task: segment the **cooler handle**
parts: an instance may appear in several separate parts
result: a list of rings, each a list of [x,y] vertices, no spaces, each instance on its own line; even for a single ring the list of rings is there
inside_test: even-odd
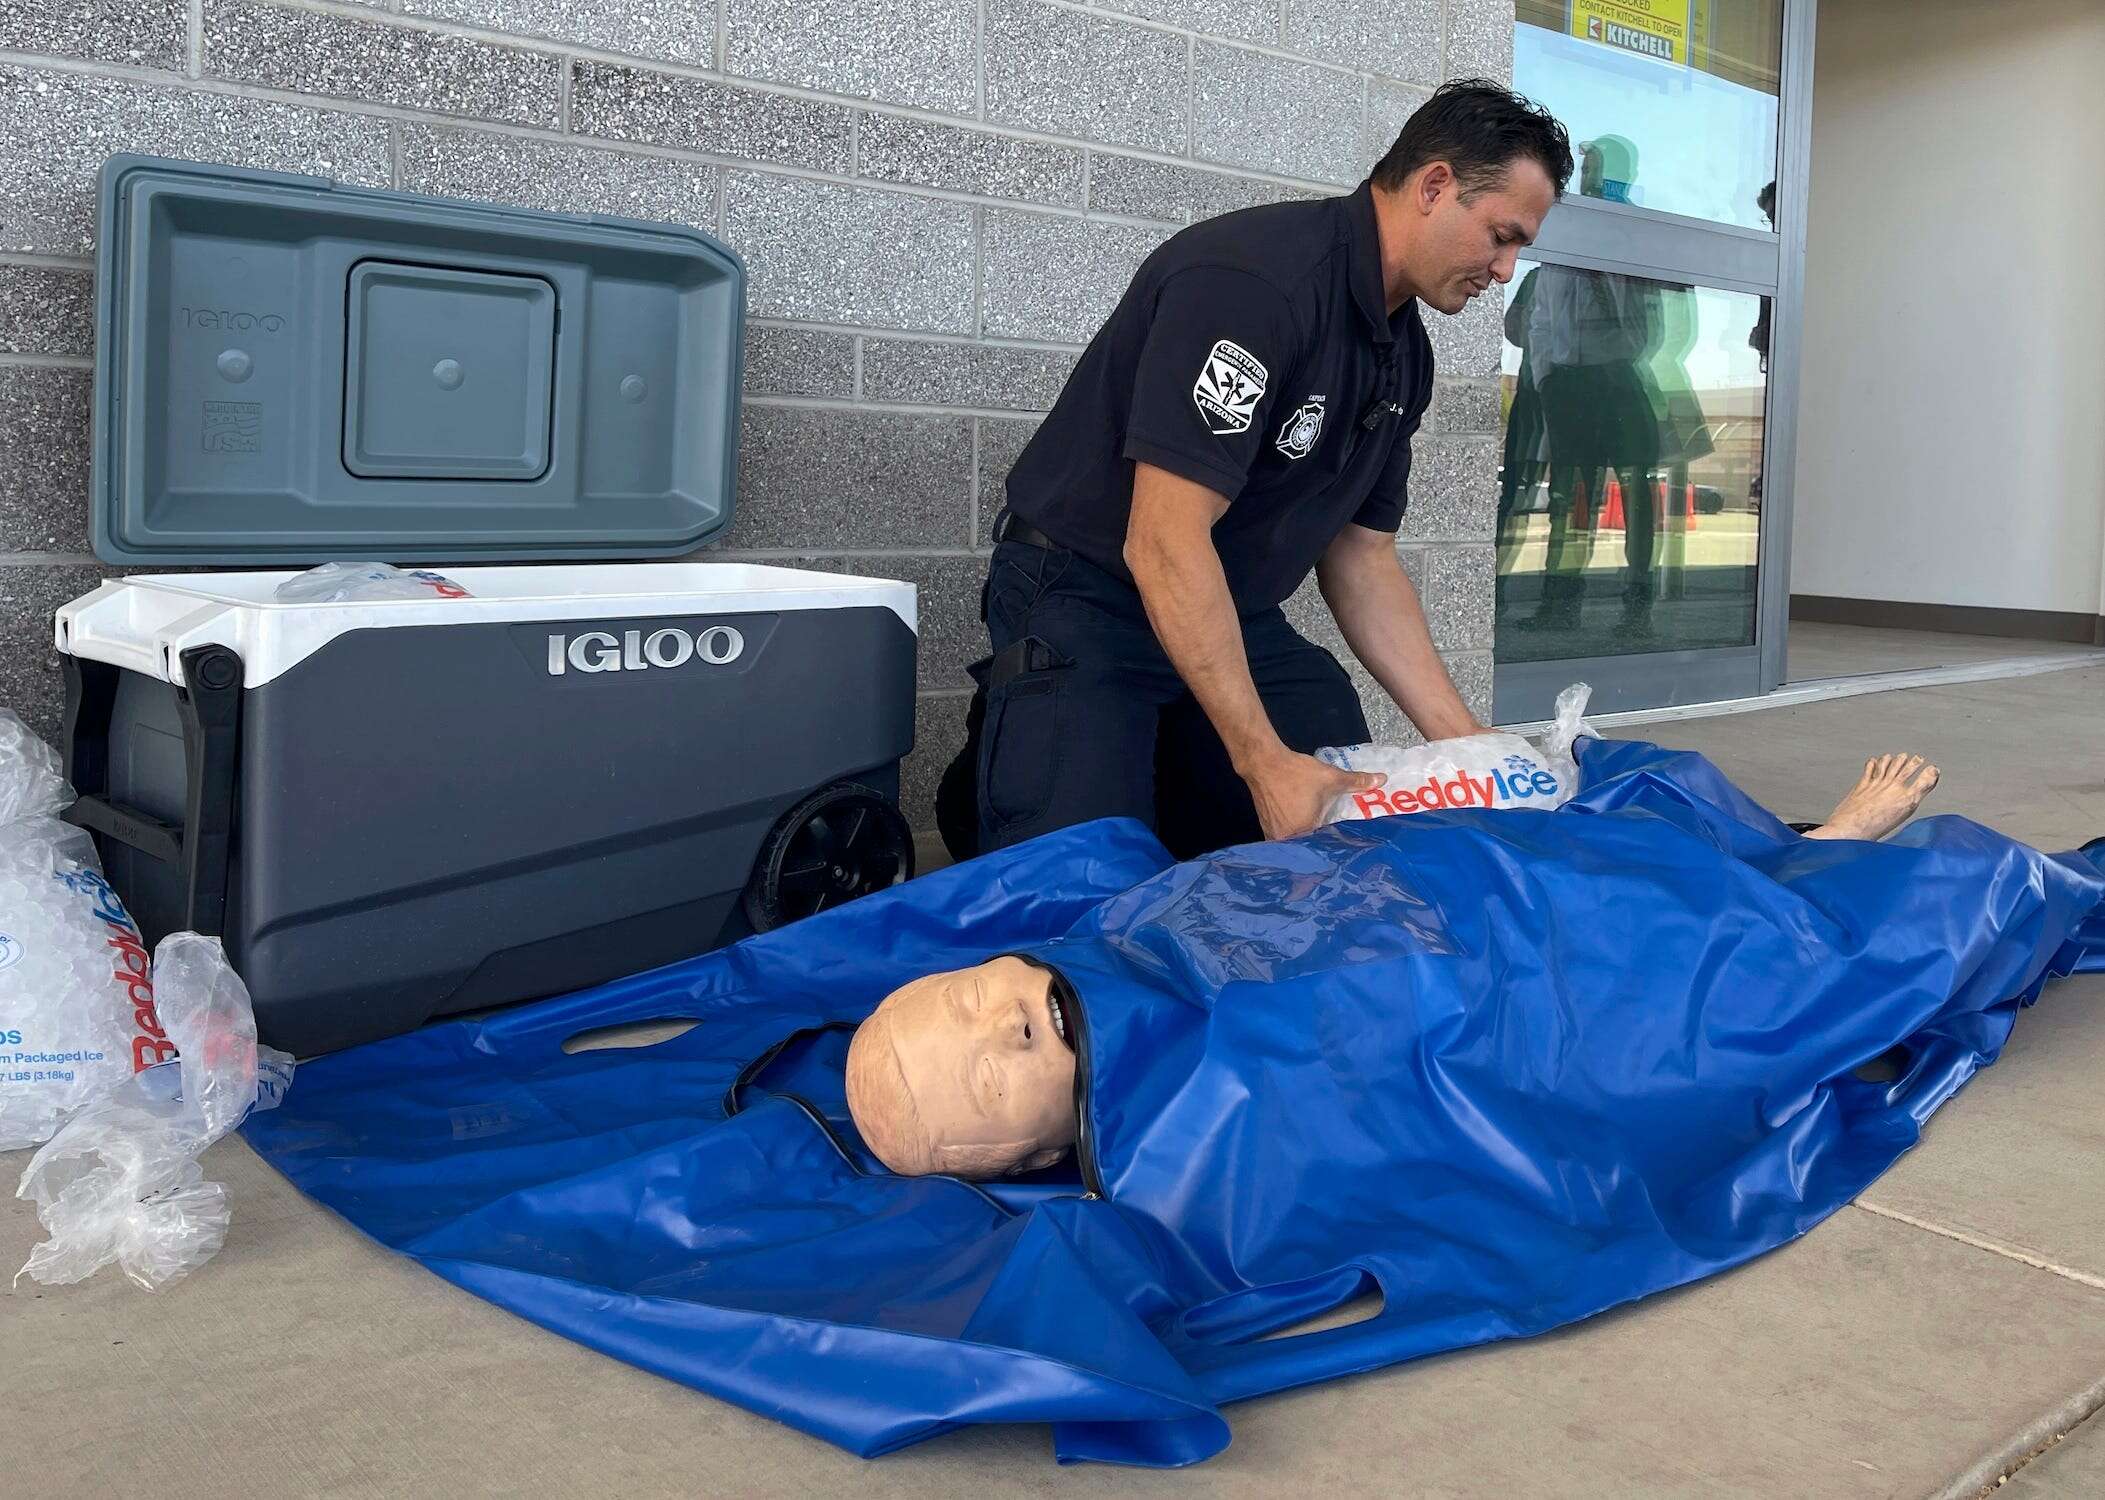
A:
[[[221,644],[191,646],[181,653],[186,685],[175,688],[185,743],[185,818],[179,826],[108,796],[109,736],[120,667],[64,656],[66,773],[78,797],[63,815],[67,821],[184,869],[185,930],[216,937],[223,934],[227,901],[243,666],[239,655]]]

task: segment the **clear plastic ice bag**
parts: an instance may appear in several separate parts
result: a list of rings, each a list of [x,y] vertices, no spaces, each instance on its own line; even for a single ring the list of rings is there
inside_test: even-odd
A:
[[[103,878],[90,836],[56,816],[72,800],[56,754],[11,713],[0,709],[0,1151],[24,1148],[48,1138],[66,1117],[138,1071],[176,1055],[157,1020],[148,953],[120,898]]]
[[[278,603],[330,603],[390,599],[469,598],[469,590],[444,575],[428,570],[404,570],[382,562],[333,562],[308,570],[278,585],[273,594]]]
[[[257,1042],[251,999],[217,940],[181,932],[162,941],[153,962],[164,1026],[181,1054],[179,1065],[149,1068],[82,1110],[31,1158],[16,1195],[34,1202],[48,1235],[17,1274],[47,1284],[77,1283],[113,1261],[142,1288],[157,1289],[206,1263],[223,1245],[230,1217],[224,1185],[203,1180],[198,1158],[252,1109],[275,1107],[291,1080],[293,1058]]]
[[[1522,736],[1498,731],[1443,740],[1408,748],[1376,744],[1318,750],[1318,758],[1341,769],[1385,774],[1385,782],[1379,789],[1341,794],[1325,812],[1325,823],[1347,821],[1446,808],[1555,808],[1577,792],[1578,772],[1573,744],[1581,735],[1597,737],[1582,717],[1591,688],[1579,682],[1558,695],[1554,720],[1539,750]]]

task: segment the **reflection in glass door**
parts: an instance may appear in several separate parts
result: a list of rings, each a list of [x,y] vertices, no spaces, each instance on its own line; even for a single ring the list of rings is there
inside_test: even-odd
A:
[[[1572,266],[1523,262],[1507,291],[1502,397],[1506,415],[1498,510],[1497,661],[1518,662],[1752,646],[1755,642],[1765,378],[1760,365],[1761,297]]]
[[[1770,227],[1759,202],[1763,188],[1774,181],[1777,156],[1784,7],[1780,0],[1519,0],[1516,9],[1514,88],[1545,105],[1567,128],[1574,144],[1596,147],[1595,180],[1574,185],[1587,196],[1711,222],[1760,229]]]
[[[1557,689],[1580,676],[1595,684],[1598,710],[1741,696],[1761,691],[1780,656],[1789,496],[1775,493],[1790,460],[1798,285],[1812,14],[1810,0],[1517,0],[1514,86],[1553,111],[1572,134],[1578,174],[1505,293],[1504,436],[1497,529],[1496,717],[1508,721],[1544,716]]]

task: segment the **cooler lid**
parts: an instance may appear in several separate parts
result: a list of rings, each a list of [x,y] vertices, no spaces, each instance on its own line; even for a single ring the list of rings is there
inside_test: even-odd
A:
[[[758,564],[678,563],[448,568],[447,576],[467,591],[466,596],[313,602],[281,602],[275,591],[297,571],[138,574],[109,580],[55,612],[54,640],[60,654],[107,663],[182,685],[182,652],[204,643],[228,646],[242,658],[247,688],[264,686],[345,634],[363,630],[420,627],[440,628],[580,621],[635,621],[849,609],[886,609],[910,631],[917,630],[917,590],[908,582]]]
[[[732,519],[743,342],[744,266],[732,250],[686,226],[495,207],[333,183],[327,179],[117,154],[101,174],[91,528],[98,557],[119,564],[262,565],[377,558],[400,563],[665,557],[690,552]]]

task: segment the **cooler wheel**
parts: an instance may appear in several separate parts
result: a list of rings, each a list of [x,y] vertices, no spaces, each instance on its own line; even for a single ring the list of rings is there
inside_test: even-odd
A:
[[[898,883],[913,876],[913,839],[906,821],[891,802],[875,790],[854,782],[837,782],[806,798],[778,821],[762,847],[742,903],[754,931],[762,933]]]

